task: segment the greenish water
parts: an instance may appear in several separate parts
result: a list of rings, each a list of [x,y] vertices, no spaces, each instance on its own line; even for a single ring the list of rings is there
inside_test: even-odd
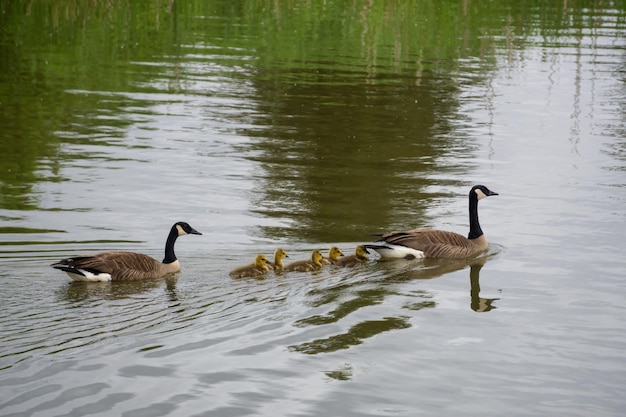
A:
[[[143,416],[335,415],[339,416],[622,415],[626,337],[623,327],[626,259],[621,241],[626,229],[626,117],[625,50],[626,7],[623,2],[441,2],[295,1],[125,2],[13,1],[0,4],[0,315],[0,416],[100,415]],[[360,267],[246,280],[230,280],[228,271],[280,246],[295,260],[335,244],[349,254],[373,232],[431,226],[467,234],[467,191],[480,182],[501,194],[480,202],[481,225],[491,243],[488,255],[475,262],[379,262],[375,258]],[[116,249],[139,251],[160,259],[169,226],[184,219],[204,235],[180,238],[176,247],[183,269],[178,276],[144,282],[77,284],[48,264],[74,254]]]

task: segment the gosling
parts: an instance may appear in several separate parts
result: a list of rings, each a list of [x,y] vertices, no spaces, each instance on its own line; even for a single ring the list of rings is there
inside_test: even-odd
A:
[[[329,265],[336,264],[336,263],[340,258],[343,254],[341,250],[338,247],[335,246],[331,247],[329,251],[328,258],[323,258],[320,262],[324,265]]]
[[[274,255],[274,262],[269,262],[269,264],[270,268],[274,270],[274,272],[278,273],[282,272],[284,268],[283,259],[288,257],[287,253],[281,248],[279,248],[275,250]]]
[[[268,259],[265,255],[260,254],[255,257],[254,263],[236,268],[228,274],[233,278],[257,277],[262,275],[266,273],[271,270]]]
[[[351,255],[345,256],[342,257],[335,262],[334,265],[342,267],[353,267],[358,264],[363,263],[368,261],[370,259],[366,256],[369,253],[364,245],[358,245],[355,249],[355,253]]]
[[[321,269],[323,265],[322,265],[321,261],[323,257],[322,253],[318,250],[314,250],[311,254],[311,258],[308,260],[303,260],[294,262],[289,264],[284,267],[284,271],[290,272],[291,271],[306,272],[315,271]]]

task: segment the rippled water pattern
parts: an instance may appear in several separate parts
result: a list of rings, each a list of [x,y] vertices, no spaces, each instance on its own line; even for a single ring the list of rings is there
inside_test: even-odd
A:
[[[390,42],[383,60],[368,42],[377,38],[376,21],[368,20],[359,36],[323,34],[330,28],[351,27],[349,18],[335,25],[311,22],[320,38],[307,39],[306,59],[288,59],[273,48],[282,26],[267,26],[267,39],[252,43],[252,23],[199,13],[181,26],[223,27],[224,38],[210,38],[197,28],[172,51],[137,57],[103,70],[113,78],[49,80],[72,109],[59,115],[43,92],[50,142],[23,148],[24,154],[40,152],[33,175],[11,182],[20,157],[4,159],[3,198],[0,202],[0,416],[502,416],[624,416],[626,260],[622,242],[626,230],[624,10],[616,6],[603,9],[577,8],[582,13],[555,25],[542,26],[555,9],[533,9],[528,25],[512,10],[503,29],[485,29],[474,52],[475,31],[456,43],[454,59],[443,42],[438,52]],[[372,261],[354,268],[326,268],[317,272],[234,280],[228,271],[282,245],[292,261],[308,257],[311,251],[337,245],[347,254],[375,232],[428,225],[467,234],[467,192],[474,183],[484,183],[501,195],[480,201],[480,222],[491,243],[487,255],[461,261]],[[76,283],[48,265],[73,254],[122,249],[143,252],[160,260],[168,228],[177,220],[186,220],[204,235],[180,237],[175,248],[183,269],[176,276],[140,282]],[[2,138],[38,136],[19,124],[6,122]],[[357,46],[323,42],[333,38],[360,41],[353,54],[337,53]],[[2,102],[11,102],[7,78],[2,77]],[[38,118],[37,99],[24,112]],[[290,21],[275,14],[276,21],[291,28]],[[366,1],[355,15],[367,16]],[[260,2],[244,2],[251,11]],[[4,115],[20,113],[11,106]]]

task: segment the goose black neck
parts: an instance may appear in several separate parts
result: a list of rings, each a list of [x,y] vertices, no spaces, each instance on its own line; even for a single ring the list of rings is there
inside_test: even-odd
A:
[[[484,234],[481,228],[479,222],[477,206],[478,208],[478,198],[475,192],[471,191],[469,197],[469,214],[470,230],[468,235],[468,239],[475,239]]]
[[[174,250],[174,245],[178,236],[178,231],[175,225],[174,225],[171,230],[168,236],[165,247],[165,257],[163,261],[164,264],[168,264],[176,261],[177,259]]]

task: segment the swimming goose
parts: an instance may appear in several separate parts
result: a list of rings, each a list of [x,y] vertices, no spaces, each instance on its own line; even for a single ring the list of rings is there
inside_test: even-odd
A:
[[[467,238],[459,234],[451,232],[425,228],[421,228],[407,231],[376,234],[380,239],[365,247],[373,249],[379,253],[382,258],[403,258],[407,259],[424,258],[440,258],[455,259],[466,258],[485,250],[489,247],[479,223],[477,208],[478,201],[488,196],[499,195],[482,185],[475,185],[469,193],[469,214],[470,230]]]
[[[253,277],[262,275],[271,270],[268,259],[265,255],[260,254],[256,256],[254,262],[251,264],[243,266],[236,268],[229,273],[230,276],[234,278]]]
[[[162,262],[141,253],[118,251],[104,252],[96,254],[84,255],[63,259],[51,265],[52,267],[66,272],[69,277],[76,281],[103,281],[136,280],[162,277],[168,274],[178,272],[181,268],[174,251],[174,245],[178,237],[187,234],[202,235],[186,222],[177,222],[172,226],[165,245],[165,257]]]
[[[324,265],[328,265],[335,264],[343,254],[341,250],[337,247],[333,246],[329,250],[328,258],[322,258],[321,262],[323,266]]]
[[[323,265],[322,265],[321,261],[323,257],[322,253],[318,250],[314,250],[311,254],[311,258],[308,260],[303,260],[294,262],[289,264],[284,267],[284,271],[291,271],[306,272],[313,271],[321,269]]]
[[[355,249],[355,253],[351,255],[345,256],[342,257],[335,262],[334,265],[344,267],[352,267],[359,263],[365,262],[369,260],[367,256],[368,252],[364,245],[358,245]]]
[[[274,271],[278,273],[282,272],[283,268],[284,268],[283,259],[288,257],[287,253],[281,248],[279,248],[275,250],[274,255],[274,261],[269,263],[270,268],[274,270]]]

